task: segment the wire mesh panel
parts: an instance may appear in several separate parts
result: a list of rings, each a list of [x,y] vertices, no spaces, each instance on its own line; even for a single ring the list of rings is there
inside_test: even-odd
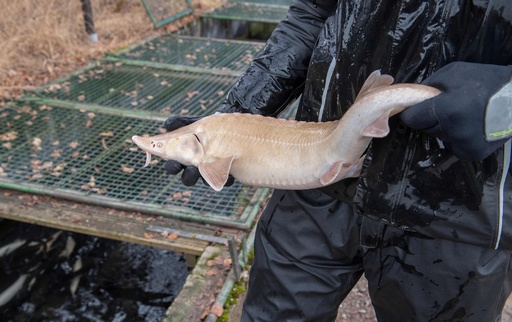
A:
[[[273,5],[257,3],[241,2],[228,2],[227,4],[210,12],[201,13],[201,17],[230,20],[239,20],[256,22],[277,23],[285,18],[288,10],[288,6],[282,5]]]
[[[193,221],[208,222],[238,227],[246,227],[251,224],[248,213],[255,198],[264,194],[263,190],[237,184],[217,192],[205,185],[199,184],[193,187],[183,186],[179,178],[167,175],[163,167],[163,161],[156,158],[148,168],[144,168],[145,154],[130,141],[132,135],[157,134],[159,125],[151,121],[54,106],[43,104],[27,103],[17,106],[11,106],[0,110],[0,188],[14,188],[30,192],[41,193],[100,204],[188,219]]]
[[[263,48],[264,44],[260,42],[237,41],[205,38],[180,36],[172,35],[165,35],[150,40],[142,44],[123,52],[112,55],[119,58],[152,62],[209,68],[225,69],[242,72],[247,68],[253,59]]]
[[[172,0],[174,1],[166,0],[141,0],[145,9],[154,25],[157,28],[190,14],[194,11],[190,0]]]
[[[127,109],[156,112],[163,115],[176,114],[205,115],[211,114],[220,106],[228,90],[236,80],[237,76],[220,73],[216,74],[206,71],[190,71],[186,69],[178,70],[155,68],[108,62],[103,62],[59,82],[47,86],[35,92],[42,97],[60,100],[71,101]]]

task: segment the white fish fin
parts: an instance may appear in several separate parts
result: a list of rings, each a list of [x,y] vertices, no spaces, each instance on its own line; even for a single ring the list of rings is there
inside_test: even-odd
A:
[[[350,163],[346,163],[342,161],[335,161],[327,171],[328,172],[324,173],[320,179],[321,184],[325,186],[331,184],[337,177],[341,176],[351,168],[352,164]]]
[[[362,86],[355,100],[356,101],[363,96],[371,92],[377,88],[384,86],[388,86],[392,84],[394,80],[392,76],[385,74],[381,74],[379,69],[370,74]]]
[[[367,137],[372,137],[382,138],[386,136],[389,132],[390,131],[388,121],[389,123],[389,117],[391,110],[390,110],[386,113],[382,114],[379,118],[362,130],[362,136]]]
[[[343,179],[351,177],[358,177],[360,173],[365,157],[364,155],[355,163],[349,163],[342,161],[336,161],[329,169],[320,179],[320,182],[325,186]]]
[[[228,179],[229,174],[232,163],[234,159],[234,156],[229,158],[220,158],[210,162],[206,162],[199,165],[198,168],[200,173],[207,183],[216,191],[221,191]]]

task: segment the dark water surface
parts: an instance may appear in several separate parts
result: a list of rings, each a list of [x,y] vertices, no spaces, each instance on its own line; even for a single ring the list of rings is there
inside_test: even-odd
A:
[[[188,274],[188,270],[184,258],[173,252],[135,244],[115,241],[10,221],[0,220],[0,321],[160,321],[167,309],[181,289]]]

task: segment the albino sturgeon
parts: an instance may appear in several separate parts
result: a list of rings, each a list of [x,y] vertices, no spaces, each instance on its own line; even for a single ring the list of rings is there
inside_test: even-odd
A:
[[[359,176],[365,152],[372,138],[382,138],[389,133],[388,119],[408,107],[438,95],[440,91],[435,88],[418,84],[393,84],[393,78],[375,71],[368,78],[363,85],[354,103],[339,121],[327,122],[303,122],[249,114],[232,113],[207,116],[189,125],[170,132],[150,137],[133,136],[132,141],[147,153],[146,166],[150,163],[152,153],[166,160],[176,160],[183,164],[196,166],[207,183],[218,192],[222,189],[230,174],[241,183],[254,186],[292,190],[310,189],[325,186],[345,178]]]

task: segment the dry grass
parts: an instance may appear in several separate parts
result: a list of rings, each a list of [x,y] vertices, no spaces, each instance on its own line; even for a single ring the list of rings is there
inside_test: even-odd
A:
[[[7,97],[15,96],[20,89],[37,87],[87,64],[93,59],[101,56],[106,52],[135,43],[160,32],[168,32],[178,28],[194,17],[186,17],[163,30],[156,31],[139,0],[91,0],[96,31],[99,37],[99,43],[91,44],[85,30],[80,0],[44,0],[40,1],[28,0],[0,0],[0,67],[0,96]],[[195,11],[220,5],[220,0],[194,0]]]

